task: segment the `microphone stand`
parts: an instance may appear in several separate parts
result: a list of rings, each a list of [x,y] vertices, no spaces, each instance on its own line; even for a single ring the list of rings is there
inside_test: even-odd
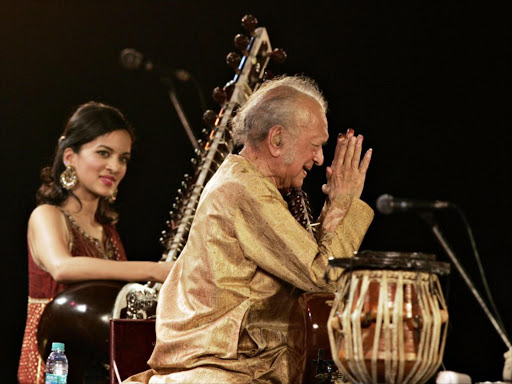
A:
[[[509,350],[512,350],[512,345],[505,334],[504,330],[500,326],[482,298],[472,281],[460,263],[444,237],[438,225],[434,219],[432,213],[421,213],[420,217],[426,221],[431,227],[431,229],[437,239],[463,278],[466,284],[469,288],[489,319],[496,330]]]
[[[172,81],[169,77],[161,77],[161,81],[167,86],[168,90],[169,97],[188,136],[193,146],[196,150],[200,149],[198,142],[195,137],[181,105],[177,97],[174,85]]]

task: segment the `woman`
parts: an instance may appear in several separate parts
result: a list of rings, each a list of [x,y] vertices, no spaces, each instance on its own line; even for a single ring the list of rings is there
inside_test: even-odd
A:
[[[127,261],[124,248],[115,227],[118,217],[112,206],[119,185],[126,173],[134,136],[133,129],[118,109],[96,102],[89,102],[78,107],[67,123],[64,131],[58,142],[52,167],[44,167],[41,174],[42,184],[36,194],[37,206],[30,215],[27,234],[29,258],[29,295],[27,320],[18,370],[19,383],[35,384],[44,383],[44,364],[38,352],[37,343],[37,331],[40,318],[47,303],[71,283],[92,280],[148,281],[164,282],[173,263],[165,263],[141,261]]]

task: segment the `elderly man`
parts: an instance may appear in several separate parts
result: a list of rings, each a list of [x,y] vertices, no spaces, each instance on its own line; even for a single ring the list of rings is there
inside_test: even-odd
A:
[[[333,290],[333,286],[323,280],[329,257],[349,257],[358,249],[373,218],[373,210],[360,199],[372,151],[368,150],[361,158],[363,137],[350,130],[345,134],[339,135],[332,165],[327,168],[327,182],[321,188],[327,197],[314,238],[292,215],[283,197],[283,191],[301,187],[305,178],[314,165],[321,166],[324,161],[322,146],[328,141],[327,105],[315,82],[303,76],[287,76],[265,82],[240,109],[233,121],[234,140],[244,146],[238,155],[229,155],[208,183],[203,191],[187,243],[161,290],[158,304],[156,326],[157,341],[149,363],[152,369],[132,377],[125,382],[142,381],[152,383],[227,383],[231,384],[260,383],[295,383],[301,370],[288,346],[288,325],[291,308],[302,292]]]

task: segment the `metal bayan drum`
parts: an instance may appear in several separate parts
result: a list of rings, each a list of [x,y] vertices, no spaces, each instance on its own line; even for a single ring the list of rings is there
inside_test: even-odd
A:
[[[332,266],[345,268],[341,276],[328,322],[328,332],[332,355],[339,370],[351,383],[422,384],[433,376],[442,362],[448,326],[448,312],[441,285],[438,275],[448,275],[450,270],[450,264],[436,261],[434,254],[362,251],[351,258],[331,259],[328,263]]]

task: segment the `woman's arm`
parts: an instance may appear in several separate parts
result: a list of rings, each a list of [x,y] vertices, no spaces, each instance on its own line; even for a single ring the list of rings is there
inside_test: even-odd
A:
[[[107,260],[84,256],[72,256],[68,247],[70,236],[64,215],[53,205],[41,205],[32,212],[28,225],[28,242],[32,256],[37,265],[48,273],[59,283],[65,283],[92,280],[152,281],[164,282],[174,262],[128,261],[121,261]]]

